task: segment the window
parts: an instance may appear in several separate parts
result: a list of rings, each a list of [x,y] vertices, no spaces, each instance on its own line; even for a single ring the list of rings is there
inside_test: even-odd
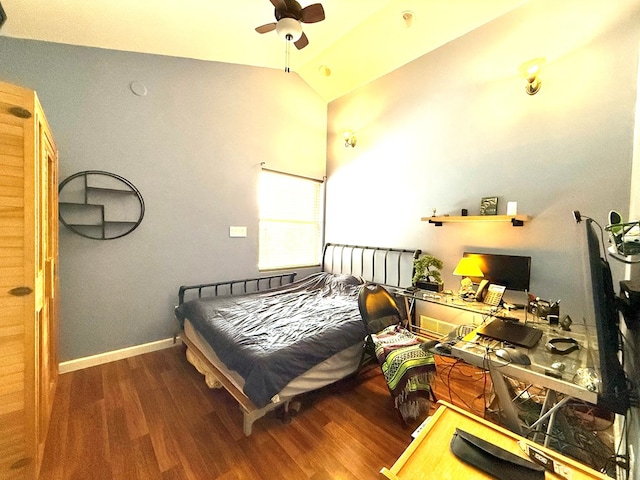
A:
[[[259,269],[264,270],[319,265],[322,246],[322,219],[323,185],[321,181],[271,171],[263,169],[260,176],[259,191]]]

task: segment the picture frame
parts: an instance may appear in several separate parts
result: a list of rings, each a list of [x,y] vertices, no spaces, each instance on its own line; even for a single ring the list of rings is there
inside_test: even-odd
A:
[[[481,199],[480,210],[480,215],[483,216],[493,215],[497,215],[498,197],[494,196],[495,197],[484,197]]]

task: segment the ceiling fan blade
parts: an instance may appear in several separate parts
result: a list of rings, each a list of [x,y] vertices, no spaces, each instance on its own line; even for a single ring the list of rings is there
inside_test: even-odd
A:
[[[302,9],[300,21],[306,23],[315,23],[321,21],[325,19],[325,13],[323,8],[320,3],[316,3],[308,6]]]
[[[255,30],[259,33],[263,34],[272,31],[276,29],[276,23],[270,23],[258,27],[257,26]]]
[[[270,0],[273,5],[276,9],[286,9],[286,5],[285,0]]]
[[[294,44],[298,50],[300,50],[305,47],[309,44],[309,41],[305,33],[303,32],[299,40],[297,40]]]

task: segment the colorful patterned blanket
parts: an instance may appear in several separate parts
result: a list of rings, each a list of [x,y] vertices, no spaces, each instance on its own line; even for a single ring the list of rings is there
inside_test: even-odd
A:
[[[395,403],[395,407],[400,411],[402,417],[405,421],[417,418],[430,407],[430,383],[435,375],[435,361],[433,355],[420,347],[420,342],[416,336],[400,325],[391,325],[377,334],[371,335],[375,348],[376,356],[381,367],[386,381]]]

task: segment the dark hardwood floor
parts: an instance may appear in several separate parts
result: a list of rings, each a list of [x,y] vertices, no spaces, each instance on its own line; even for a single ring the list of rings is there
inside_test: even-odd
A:
[[[252,436],[246,438],[242,432],[242,414],[233,399],[224,390],[210,390],[199,373],[186,361],[183,345],[62,375],[59,380],[40,479],[127,479],[209,479],[376,479],[381,466],[391,466],[411,441],[410,434],[419,422],[403,429],[378,366],[372,364],[357,376],[303,396],[300,410],[289,424],[283,424],[274,411],[254,424]],[[489,380],[484,373],[469,366],[438,357],[438,376],[433,386],[436,396],[483,415],[484,393],[489,391]]]

